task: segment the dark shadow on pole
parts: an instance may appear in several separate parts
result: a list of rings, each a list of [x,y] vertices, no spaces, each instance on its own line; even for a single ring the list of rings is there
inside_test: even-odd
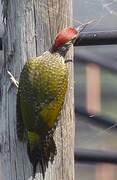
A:
[[[2,44],[2,38],[0,38],[0,50],[2,50],[3,49]]]

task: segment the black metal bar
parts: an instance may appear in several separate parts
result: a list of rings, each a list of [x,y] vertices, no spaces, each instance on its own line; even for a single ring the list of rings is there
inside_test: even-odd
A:
[[[84,46],[99,45],[110,45],[117,44],[117,31],[113,30],[114,31],[103,31],[87,32],[81,32],[79,37],[76,41],[74,45],[75,46]],[[0,38],[0,50],[2,50],[2,38]]]
[[[85,53],[80,53],[80,51],[78,52],[76,52],[74,58],[75,56],[75,60],[77,60],[81,62],[82,63],[93,63],[98,65],[102,67],[107,69],[108,70],[115,72],[117,72],[117,61],[109,58],[105,56],[104,58],[102,57],[97,56],[97,55]]]
[[[84,32],[80,33],[80,37],[79,37],[74,45],[75,46],[83,46],[98,45],[108,45],[117,44],[117,31],[113,30],[114,31],[104,31],[88,32]]]
[[[75,153],[75,160],[76,162],[85,163],[108,163],[117,164],[117,153],[115,152],[100,151],[94,150],[90,150],[78,149]]]
[[[0,50],[2,50],[2,38],[0,38]]]
[[[114,31],[103,31],[87,32],[81,32],[79,38],[77,39],[75,44],[73,45],[76,46],[83,46],[98,45],[110,45],[117,44],[117,31],[113,30]],[[0,38],[0,50],[2,50],[2,38]]]
[[[110,118],[106,116],[99,114],[100,115],[90,113],[86,111],[86,109],[82,107],[75,107],[75,113],[76,115],[80,115],[86,117],[86,118],[82,120],[84,120],[91,124],[97,125],[104,128],[108,128],[112,127],[113,128],[109,130],[117,130],[117,121]]]

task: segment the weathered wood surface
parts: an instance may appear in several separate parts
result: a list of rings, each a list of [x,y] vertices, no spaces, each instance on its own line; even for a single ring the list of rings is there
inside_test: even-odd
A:
[[[4,36],[3,35],[3,31],[4,31],[2,20],[3,20],[2,15],[2,9],[1,0],[0,3],[0,37]]]
[[[17,138],[16,127],[16,96],[17,90],[11,82],[7,73],[8,69],[15,77],[18,80],[21,71],[23,66],[28,58],[33,57],[39,55],[46,50],[49,49],[53,42],[55,36],[57,32],[66,27],[72,24],[72,0],[16,0],[9,0],[7,8],[7,18],[4,37],[4,49],[5,55],[4,64],[1,83],[2,99],[0,103],[1,105],[1,111],[0,118],[1,122],[0,127],[0,180],[28,180],[32,179],[32,167],[30,163],[28,158],[27,153],[26,143],[20,143]],[[73,110],[74,103],[74,99],[73,95],[74,91],[73,70],[73,63],[68,63],[69,73],[69,86],[64,107],[62,113],[58,127],[56,131],[55,136],[57,148],[57,155],[53,164],[54,165],[49,164],[49,168],[47,169],[46,174],[45,180],[74,180],[74,108]],[[37,171],[36,178],[34,179],[39,180],[43,179],[41,174]],[[67,58],[72,58],[72,48]],[[8,0],[4,0],[5,3]]]

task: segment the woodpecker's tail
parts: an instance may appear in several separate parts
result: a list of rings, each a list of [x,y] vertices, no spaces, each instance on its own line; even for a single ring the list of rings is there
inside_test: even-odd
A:
[[[44,179],[45,177],[46,168],[48,167],[48,162],[50,161],[52,163],[57,152],[56,151],[56,146],[52,136],[50,136],[39,138],[39,136],[37,134],[30,132],[28,134],[29,139],[27,140],[29,140],[28,145],[28,152],[29,158],[33,166],[33,177],[35,177],[36,169],[38,163],[40,164],[41,170],[43,177]]]

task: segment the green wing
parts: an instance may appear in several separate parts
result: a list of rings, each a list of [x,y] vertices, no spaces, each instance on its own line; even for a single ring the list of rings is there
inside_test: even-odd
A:
[[[28,152],[30,160],[33,166],[33,170],[35,175],[36,166],[39,161],[42,168],[42,173],[44,178],[46,168],[50,159],[52,163],[56,154],[56,146],[53,137],[53,130],[55,129],[55,125],[57,121],[57,118],[62,108],[64,101],[65,94],[67,89],[68,79],[68,73],[66,65],[63,58],[56,54],[52,54],[47,52],[41,56],[28,61],[25,65],[22,71],[20,76],[18,92],[17,97],[17,133],[20,140],[22,140],[24,135],[25,131],[27,131],[28,141]]]
[[[39,133],[42,135],[54,127],[55,122],[57,121],[57,117],[61,110],[62,106],[64,102],[64,99],[67,88],[68,78],[68,74],[66,66],[63,60],[60,56],[52,55],[50,55],[47,53],[41,56],[36,58],[32,60],[29,60],[24,67],[20,77],[19,86],[20,104],[23,122],[25,127],[27,130]]]

